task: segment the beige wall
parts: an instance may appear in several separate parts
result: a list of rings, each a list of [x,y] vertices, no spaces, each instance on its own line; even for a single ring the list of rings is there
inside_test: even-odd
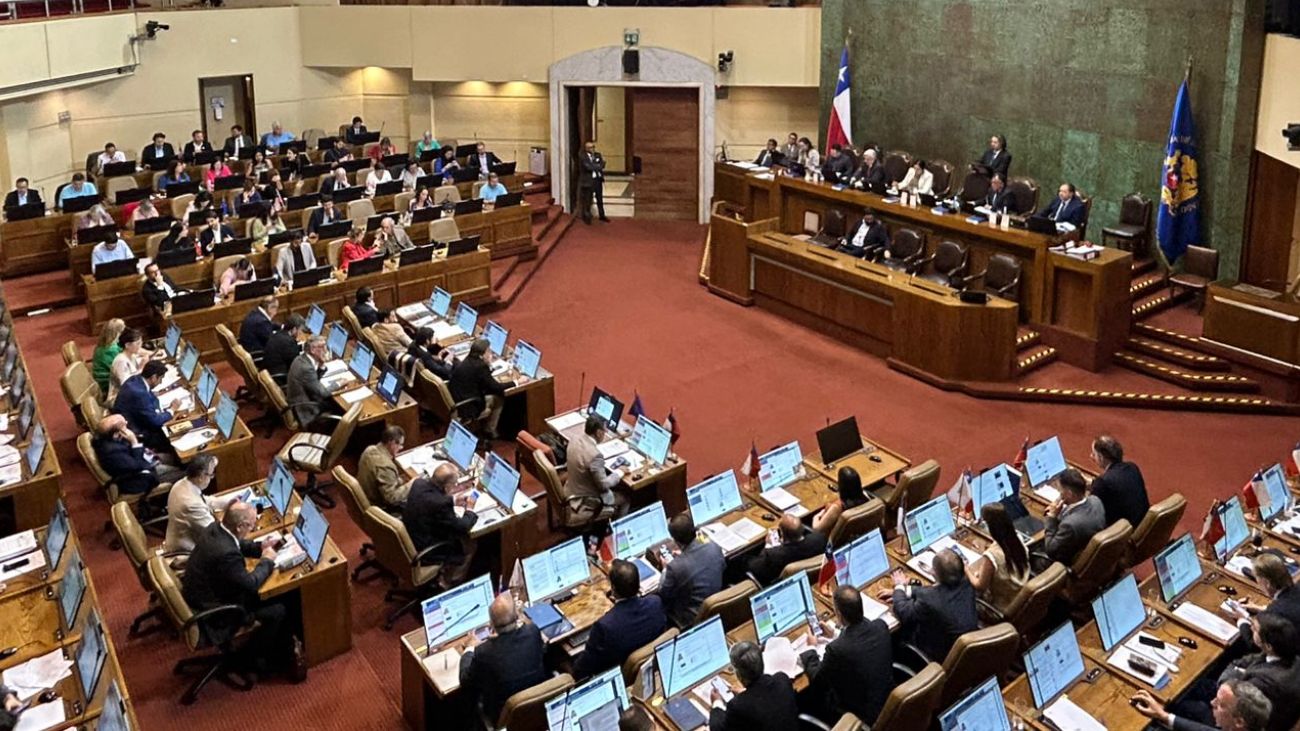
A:
[[[775,138],[783,144],[788,133],[793,131],[816,141],[819,121],[818,92],[816,88],[740,88],[728,88],[726,99],[718,98],[716,114],[716,141],[720,149],[722,143],[727,142],[729,157],[752,160],[764,146],[768,138]]]
[[[626,158],[626,89],[622,87],[601,87],[596,90],[595,111],[595,140],[606,161],[608,171],[628,171],[630,167]]]
[[[501,159],[526,162],[529,148],[534,146],[547,147],[549,137],[549,104],[547,87],[543,84],[522,82],[497,83],[480,81],[469,81],[457,83],[430,83],[432,130],[438,139],[454,139],[463,144],[475,140],[483,140]]]
[[[1280,132],[1290,123],[1300,123],[1300,38],[1271,34],[1266,37],[1256,131],[1255,149],[1296,167],[1300,167],[1300,152],[1288,151],[1286,140]]]

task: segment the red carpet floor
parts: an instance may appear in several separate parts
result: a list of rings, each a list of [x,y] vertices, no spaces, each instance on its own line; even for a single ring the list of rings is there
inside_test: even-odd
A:
[[[1116,435],[1144,471],[1154,498],[1179,490],[1191,500],[1184,527],[1196,527],[1212,496],[1237,489],[1257,466],[1279,459],[1297,440],[1296,419],[1113,409],[978,400],[939,391],[887,368],[880,360],[757,309],[742,308],[705,292],[696,282],[703,228],[693,225],[622,221],[594,227],[576,226],[510,309],[494,317],[544,350],[543,365],[557,375],[557,406],[565,409],[580,400],[579,385],[603,387],[630,400],[639,391],[649,415],[659,418],[675,407],[683,435],[676,451],[689,460],[691,481],[741,464],[752,440],[762,449],[793,437],[812,449],[814,431],[828,421],[855,414],[864,432],[917,462],[934,456],[943,466],[944,488],[963,466],[981,467],[1012,458],[1023,438],[1059,434],[1069,457],[1086,461],[1090,437],[1105,431]],[[354,650],[313,670],[305,686],[270,682],[245,695],[214,683],[190,709],[177,704],[183,685],[169,673],[172,664],[185,653],[166,631],[130,640],[125,631],[147,600],[122,554],[107,550],[108,536],[99,531],[108,510],[75,453],[76,430],[58,392],[59,344],[73,337],[89,352],[83,311],[75,308],[20,321],[18,331],[63,468],[65,492],[144,730],[235,730],[253,725],[278,729],[401,729],[398,632],[415,628],[414,619],[404,619],[392,633],[382,631],[382,581],[352,585]],[[362,536],[341,507],[329,511],[332,535],[353,559]],[[258,456],[267,460],[287,435],[282,431],[258,443]],[[539,515],[538,543],[546,542],[544,519]],[[226,387],[238,385],[226,370]]]

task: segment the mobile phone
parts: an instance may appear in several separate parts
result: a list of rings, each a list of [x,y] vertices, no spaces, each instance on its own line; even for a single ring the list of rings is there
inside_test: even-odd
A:
[[[1166,645],[1166,643],[1159,639],[1145,634],[1138,634],[1137,638],[1140,643],[1158,649],[1163,649]]]

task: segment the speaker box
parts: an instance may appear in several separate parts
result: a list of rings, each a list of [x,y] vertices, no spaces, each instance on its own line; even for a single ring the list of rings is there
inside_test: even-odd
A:
[[[622,61],[623,73],[626,75],[634,75],[639,74],[639,51],[635,49],[626,49],[622,55]]]
[[[959,293],[959,298],[961,302],[969,304],[987,304],[988,300],[988,295],[986,291],[972,290],[964,290]]]

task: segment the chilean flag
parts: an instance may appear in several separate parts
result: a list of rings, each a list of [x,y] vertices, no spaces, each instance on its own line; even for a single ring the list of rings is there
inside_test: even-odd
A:
[[[827,155],[831,146],[835,144],[851,144],[850,82],[849,51],[846,43],[842,52],[835,92],[833,97],[826,138]]]

